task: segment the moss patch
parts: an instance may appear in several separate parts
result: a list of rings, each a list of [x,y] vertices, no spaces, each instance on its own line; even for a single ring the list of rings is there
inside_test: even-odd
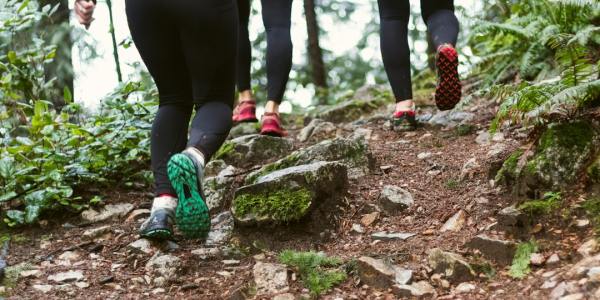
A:
[[[521,279],[527,276],[527,274],[531,271],[530,266],[531,255],[537,251],[538,249],[537,243],[533,239],[531,241],[519,244],[516,251],[513,261],[509,271],[509,275],[514,278]]]
[[[234,143],[230,141],[226,141],[221,147],[213,157],[214,160],[221,159],[222,159],[227,156],[235,150],[235,143]]]
[[[587,171],[588,177],[592,183],[599,184],[600,184],[600,156],[598,156],[598,158],[588,167]]]
[[[591,218],[594,225],[596,236],[600,237],[600,197],[594,197],[585,201],[582,206],[590,218]]]
[[[544,195],[543,199],[528,201],[520,205],[519,209],[525,213],[532,215],[544,215],[550,213],[559,207],[562,201],[561,193],[549,192]]]
[[[517,169],[519,160],[525,151],[521,150],[517,150],[510,155],[504,162],[501,168],[496,175],[495,179],[496,183],[507,184],[512,180],[514,180],[517,176]]]
[[[1,284],[7,287],[14,287],[16,284],[19,278],[21,272],[33,269],[33,265],[29,263],[23,262],[25,263],[17,264],[19,265],[10,266],[5,269],[5,277]]]
[[[592,126],[588,123],[583,121],[568,123],[549,127],[540,138],[539,143],[539,151],[541,152],[551,147],[559,147],[579,151],[583,151],[592,141],[594,137],[593,131],[591,130]]]
[[[292,190],[288,188],[276,191],[264,191],[261,195],[253,194],[243,194],[235,198],[234,203],[234,211],[236,215],[241,216],[252,214],[259,216],[268,216],[270,219],[281,222],[286,222],[298,220],[304,216],[310,207],[312,200],[312,192],[303,187],[298,189]]]
[[[324,254],[312,252],[299,252],[287,250],[281,253],[279,257],[280,262],[292,267],[296,269],[299,274],[304,286],[310,290],[311,294],[315,298],[331,289],[332,287],[345,281],[347,277],[346,273],[340,270],[327,270],[341,266],[342,262],[340,259],[333,257],[328,257]]]

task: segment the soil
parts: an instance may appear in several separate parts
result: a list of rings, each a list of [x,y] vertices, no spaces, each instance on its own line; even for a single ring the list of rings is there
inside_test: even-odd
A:
[[[321,251],[348,261],[364,256],[388,259],[403,267],[413,270],[413,281],[429,280],[431,274],[426,259],[428,250],[435,248],[471,256],[465,245],[471,238],[495,223],[497,212],[515,202],[514,197],[506,189],[490,186],[488,170],[493,162],[486,158],[490,147],[476,144],[477,130],[461,136],[456,131],[424,126],[413,132],[406,133],[389,130],[381,122],[363,125],[373,131],[369,146],[377,161],[377,170],[372,174],[352,181],[341,211],[334,216],[338,225],[318,235],[304,234],[301,229],[302,223],[290,224],[288,228],[253,228],[251,236],[237,230],[230,243],[237,245],[239,264],[231,267],[223,265],[222,259],[200,260],[192,255],[191,251],[202,247],[202,242],[186,240],[178,235],[176,242],[180,247],[171,254],[180,258],[184,267],[179,273],[176,281],[166,286],[163,293],[152,293],[157,289],[153,285],[134,283],[135,278],[143,278],[146,273],[144,266],[150,255],[131,254],[126,246],[137,239],[138,222],[127,222],[123,219],[82,226],[79,216],[72,216],[48,219],[43,227],[13,230],[7,263],[12,266],[26,261],[38,267],[42,274],[37,278],[20,278],[14,287],[8,290],[8,299],[57,299],[61,298],[110,299],[170,298],[187,299],[228,299],[253,280],[252,269],[255,262],[253,255],[264,253],[267,261],[277,262],[277,253],[284,249]],[[542,273],[553,269],[549,267],[534,267],[531,275],[523,280],[511,279],[505,266],[494,266],[496,273],[492,278],[481,277],[475,284],[478,288],[473,293],[456,295],[451,288],[436,287],[438,299],[515,299],[530,295],[543,283]],[[548,255],[558,253],[561,259],[558,266],[576,262],[574,251],[584,240],[592,236],[592,229],[574,228],[568,220],[553,216],[538,221],[543,228],[532,235],[541,246],[541,253]],[[351,231],[352,224],[360,224],[363,216],[374,211],[383,185],[396,185],[411,191],[415,204],[401,213],[389,216],[384,213],[361,234]],[[390,291],[376,290],[362,284],[355,273],[351,273],[348,280],[324,295],[322,299],[396,299]],[[82,270],[89,287],[54,288],[47,294],[31,288],[35,284],[50,284],[46,278],[50,275],[71,270]],[[151,200],[148,191],[135,192],[120,191],[106,197],[108,203],[133,203],[136,208],[148,208]],[[475,104],[468,109],[476,112],[478,119],[471,122],[476,129],[486,130],[494,112],[494,107],[486,104]],[[460,209],[466,212],[467,220],[462,230],[455,232],[440,232],[440,227]],[[412,233],[417,235],[405,241],[373,241],[371,234],[380,231]],[[81,238],[83,231],[110,224],[112,233],[104,239],[88,242]],[[471,177],[461,181],[459,177],[464,163],[475,157],[480,166]],[[56,265],[57,257],[66,251],[75,251],[81,255],[80,259],[68,266]],[[528,141],[509,131],[505,132],[509,151],[520,147]],[[565,203],[577,202],[584,192],[580,186],[574,186]],[[307,294],[299,280],[291,282],[291,292],[297,295]],[[421,152],[432,152],[431,158],[423,160],[416,158]],[[440,174],[432,175],[430,170],[440,170]],[[297,148],[307,145],[296,143]]]

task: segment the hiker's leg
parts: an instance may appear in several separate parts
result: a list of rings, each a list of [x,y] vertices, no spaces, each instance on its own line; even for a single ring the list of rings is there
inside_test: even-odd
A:
[[[456,45],[459,29],[459,23],[454,12],[454,5],[452,0],[439,0],[435,1],[425,0],[421,0],[422,17],[427,26],[436,50],[437,49],[444,44]]]
[[[248,29],[251,4],[251,0],[237,0],[239,20],[238,35],[237,73],[237,89],[240,94],[238,99],[241,101],[252,99],[251,86],[251,44],[249,38],[249,33]]]
[[[279,106],[282,102],[292,65],[292,44],[290,32],[291,24],[291,16],[292,0],[262,0],[262,16],[265,29],[267,36],[267,77],[268,81],[267,86],[268,101],[265,107],[265,113],[262,120],[261,134],[277,136],[285,136],[288,134],[282,126],[279,111]]]
[[[459,30],[459,23],[454,13],[454,6],[452,0],[429,1],[425,0],[421,0],[423,18],[427,25],[428,29],[433,45],[436,50],[436,66],[438,78],[435,95],[436,106],[441,110],[448,110],[454,108],[461,98],[462,93],[461,88],[461,84],[458,72],[458,53],[455,48]]]

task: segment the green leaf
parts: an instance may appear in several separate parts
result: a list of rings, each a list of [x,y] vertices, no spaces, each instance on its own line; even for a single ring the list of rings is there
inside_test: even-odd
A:
[[[20,13],[26,8],[27,8],[30,2],[30,0],[25,0],[20,6],[17,11],[19,13]]]
[[[65,86],[63,90],[63,96],[65,103],[69,104],[70,103],[73,101],[73,97],[71,92],[69,88],[70,87]]]
[[[15,193],[17,192],[11,191],[5,194],[1,195],[0,196],[0,203],[5,202],[14,198],[19,194]]]
[[[18,63],[18,59],[17,55],[15,51],[9,51],[7,55],[8,59],[11,64],[16,64]]]

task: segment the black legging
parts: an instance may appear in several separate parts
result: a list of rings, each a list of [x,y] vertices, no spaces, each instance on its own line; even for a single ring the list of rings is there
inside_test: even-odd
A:
[[[410,14],[410,5],[409,0],[378,0],[381,26],[380,32],[381,38],[381,51],[386,72],[397,101],[412,99],[412,90],[410,60],[410,52],[408,42],[408,25]],[[459,28],[459,24],[454,12],[454,5],[452,0],[421,0],[422,17],[425,22],[436,49],[442,44],[456,44]]]
[[[159,91],[160,105],[152,127],[151,144],[151,156],[157,194],[175,193],[167,177],[166,165],[172,155],[182,151],[187,146],[196,147],[203,153],[207,160],[217,151],[224,141],[231,127],[232,110],[235,88],[235,61],[237,45],[238,16],[234,0],[207,0],[199,1],[177,0],[166,1],[160,0],[126,0],[126,11],[131,34],[137,48],[156,84]],[[196,111],[188,137],[188,127],[194,106]]]
[[[292,0],[261,0],[263,22],[267,36],[267,53],[266,57],[267,73],[267,92],[268,100],[273,100],[281,104],[286,87],[292,65],[292,44],[290,32],[291,24],[291,16]],[[251,57],[250,42],[248,36],[248,20],[250,12],[250,0],[238,0],[240,26],[239,31],[238,66],[237,80],[238,90],[242,91],[250,89],[250,63]]]

